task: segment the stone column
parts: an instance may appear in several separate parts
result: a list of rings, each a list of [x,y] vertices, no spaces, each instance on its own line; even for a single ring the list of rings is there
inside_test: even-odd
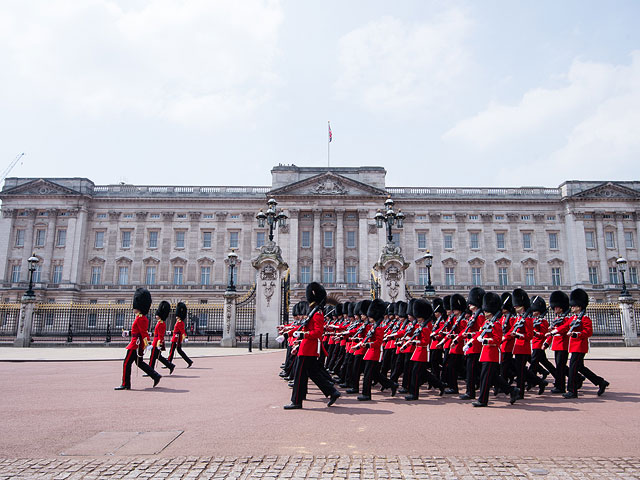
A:
[[[322,210],[314,209],[313,212],[314,225],[313,230],[313,254],[312,281],[320,282],[322,281],[321,272],[321,228],[320,223]]]
[[[621,213],[616,213],[615,215],[617,231],[618,243],[618,249],[619,255],[627,259],[627,254],[625,237],[623,221]]]
[[[34,310],[35,309],[36,297],[32,296],[23,295],[19,314],[17,335],[13,345],[16,347],[30,347],[32,334]]]
[[[15,245],[15,222],[17,211],[14,209],[2,209],[2,218],[0,221],[0,271],[4,272],[0,277],[2,279],[10,283],[11,275],[11,270],[7,261],[12,246]],[[24,241],[26,245],[26,238],[27,234],[25,231],[25,237]]]
[[[73,284],[78,284],[82,281],[81,277],[85,253],[87,222],[87,211],[85,207],[80,207],[70,212],[71,216],[67,233],[67,244],[65,248],[65,263],[63,269],[63,280],[64,278],[64,272],[67,267],[67,262],[70,262],[69,278],[69,282]],[[72,231],[71,239],[69,231]],[[68,240],[72,241],[71,245]]]
[[[359,269],[358,282],[361,284],[367,284],[369,279],[369,273],[372,266],[368,261],[368,209],[358,209],[359,224],[358,231],[359,240],[358,245]]]
[[[44,261],[47,268],[43,268],[42,275],[42,283],[51,283],[53,275],[53,263],[54,251],[57,240],[56,238],[57,234],[56,228],[58,211],[55,209],[47,209],[48,221],[47,231],[50,232],[47,236],[48,241]]]
[[[223,336],[221,342],[221,347],[235,347],[237,344],[235,324],[236,314],[236,308],[237,292],[230,291],[226,291],[224,295],[224,301],[223,316],[224,320],[223,331]]]
[[[402,255],[400,249],[393,244],[386,244],[383,250],[379,260],[375,265],[374,268],[378,275],[380,286],[380,298],[385,301],[391,302],[402,301],[406,301],[406,270],[409,266]]]
[[[585,285],[589,283],[588,272],[588,266],[584,254],[586,251],[586,244],[584,228],[584,221],[581,214],[567,211],[565,217],[566,245],[563,249],[567,254],[569,282],[570,286]]]
[[[291,284],[298,282],[298,253],[299,229],[298,225],[300,211],[297,209],[291,209],[289,212],[289,226],[290,230],[289,239],[289,261],[292,265],[292,269],[290,273]]]
[[[622,328],[625,345],[626,347],[635,346],[640,346],[640,339],[638,338],[633,311],[634,299],[630,296],[619,296],[619,303],[621,311],[621,318]]]
[[[289,267],[282,259],[280,247],[273,243],[267,243],[261,249],[261,253],[251,263],[256,270],[255,315],[255,336],[269,334],[269,347],[277,346],[276,340],[282,302],[281,281]]]
[[[596,238],[598,253],[600,264],[600,283],[604,285],[609,283],[608,267],[606,255],[606,244],[602,222],[603,219],[602,214],[595,214],[596,234]]]
[[[336,237],[335,247],[336,249],[336,283],[341,284],[345,282],[344,269],[344,253],[345,249],[344,228],[344,217],[345,209],[336,209],[335,211],[337,220]]]
[[[23,253],[23,262],[21,262],[21,278],[28,282],[28,266],[27,259],[32,255],[34,247],[34,239],[35,231],[34,226],[37,212],[33,208],[25,212],[28,219],[27,225],[25,229],[25,239]]]

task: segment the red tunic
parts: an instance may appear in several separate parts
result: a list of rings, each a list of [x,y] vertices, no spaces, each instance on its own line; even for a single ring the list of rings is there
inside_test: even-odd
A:
[[[518,354],[531,355],[531,340],[533,337],[533,319],[530,317],[525,317],[524,327],[519,329],[518,333],[522,334],[524,337],[515,337],[515,341],[513,349],[513,354]],[[507,334],[507,336],[515,336],[515,324],[522,318],[518,316],[516,321],[511,329]]]
[[[546,339],[546,334],[549,329],[549,322],[545,319],[538,319],[534,320],[534,325],[536,322],[540,324],[533,327],[532,349],[542,349]]]
[[[319,339],[323,336],[324,316],[321,311],[317,311],[303,330],[305,332],[298,351],[298,356],[311,356],[318,357],[320,345]]]
[[[185,337],[186,339],[186,333],[184,323],[182,320],[177,320],[175,325],[174,328],[171,342],[178,342],[180,345],[184,339]]]
[[[483,314],[479,314],[473,326],[468,329],[467,333],[473,333],[472,342],[469,348],[465,351],[465,355],[474,354],[480,354],[482,350],[482,346],[476,339],[477,336],[485,322],[485,317]],[[464,338],[464,343],[468,342],[469,338]]]
[[[489,343],[484,345],[483,344],[480,358],[480,362],[490,362],[499,363],[500,359],[500,346],[503,334],[501,321],[496,321],[490,334],[486,334],[485,338]]]
[[[431,340],[432,327],[432,323],[430,321],[426,326],[421,329],[421,333],[418,338],[419,342],[416,347],[411,358],[412,361],[421,362],[428,362],[428,347]]]
[[[375,330],[375,332],[369,340],[371,343],[368,348],[364,356],[363,360],[368,360],[381,361],[382,353],[382,347],[385,329],[385,327],[379,326]]]
[[[553,336],[552,347],[551,345],[552,351],[568,351],[569,343],[569,339],[567,335],[571,321],[573,317],[567,316],[562,323],[554,328],[559,332]]]
[[[164,344],[164,339],[166,331],[166,323],[162,320],[158,320],[155,326],[154,331],[154,336],[152,346],[158,348],[159,346]]]
[[[151,337],[149,337],[148,328],[149,322],[147,317],[139,313],[134,320],[131,328],[130,335],[131,339],[129,343],[126,348],[128,350],[132,350],[138,348],[143,352],[146,345],[145,344],[145,339],[148,344]]]
[[[430,343],[429,348],[431,350],[441,349],[444,347],[438,345],[439,341],[443,338],[441,334],[443,330],[446,323],[445,318],[442,318],[437,324],[435,328],[432,333],[433,333],[433,337]]]
[[[498,320],[501,324],[501,331],[505,334],[511,330],[515,324],[516,318],[515,316],[511,315],[506,325],[504,324],[505,320],[505,314]],[[503,342],[500,347],[502,353],[512,353],[514,348],[515,340],[513,337],[506,337],[506,334]]]
[[[462,355],[463,353],[464,342],[464,338],[462,338],[462,334],[465,329],[467,325],[467,319],[462,319],[458,324],[454,332],[452,332],[455,336],[450,343],[450,347],[449,354],[457,354]],[[453,342],[454,338],[456,341],[455,345]]]
[[[581,324],[578,328],[574,330],[574,334],[569,337],[569,353],[588,353],[589,347],[589,338],[593,335],[592,320],[586,315],[584,315],[581,320]],[[576,319],[576,315],[570,317],[571,322]]]

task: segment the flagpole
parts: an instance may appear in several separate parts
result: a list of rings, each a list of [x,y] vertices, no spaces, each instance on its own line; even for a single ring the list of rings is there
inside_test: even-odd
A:
[[[330,167],[330,151],[331,135],[330,122],[328,121],[329,134],[328,141],[328,147],[327,154],[328,152],[327,159],[327,165],[329,169]]]

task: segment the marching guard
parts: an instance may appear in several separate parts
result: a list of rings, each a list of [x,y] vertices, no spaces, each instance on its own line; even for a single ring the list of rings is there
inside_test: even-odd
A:
[[[187,340],[187,338],[184,321],[187,317],[187,307],[183,302],[179,302],[176,307],[176,323],[174,327],[170,352],[168,358],[169,363],[173,363],[174,352],[175,354],[176,350],[188,365],[187,368],[190,368],[193,364],[193,362],[182,349],[182,343]]]

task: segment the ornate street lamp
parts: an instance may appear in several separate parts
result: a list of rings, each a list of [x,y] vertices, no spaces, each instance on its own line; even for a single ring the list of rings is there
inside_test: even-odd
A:
[[[430,271],[432,266],[433,256],[428,249],[423,257],[424,263],[427,269],[427,285],[425,285],[425,290],[424,292],[425,296],[431,296],[435,294],[435,289],[432,284]]]
[[[281,211],[277,211],[277,201],[272,198],[267,201],[267,211],[263,213],[262,208],[256,216],[258,222],[258,226],[262,228],[265,226],[265,221],[269,226],[269,242],[273,242],[273,235],[274,227],[279,226],[277,227],[283,228],[286,224],[287,215]]]
[[[228,257],[229,271],[229,282],[227,288],[227,292],[236,292],[236,287],[234,283],[234,270],[238,260],[238,256],[233,249],[228,254],[227,259]]]
[[[627,265],[627,261],[625,258],[621,257],[616,260],[617,265],[622,277],[622,290],[620,296],[623,297],[629,297],[631,296],[626,287],[625,276],[624,276],[626,269]]]
[[[392,226],[395,224],[397,228],[402,229],[405,216],[400,209],[397,213],[393,210],[394,202],[389,195],[385,203],[385,211],[384,213],[379,209],[374,218],[376,223],[377,228],[382,228],[386,223],[387,229],[387,243],[390,244],[393,242]]]
[[[28,258],[29,284],[28,290],[25,292],[25,296],[30,297],[34,297],[35,295],[33,288],[33,275],[36,269],[36,265],[40,262],[39,261],[34,252],[30,258]]]

